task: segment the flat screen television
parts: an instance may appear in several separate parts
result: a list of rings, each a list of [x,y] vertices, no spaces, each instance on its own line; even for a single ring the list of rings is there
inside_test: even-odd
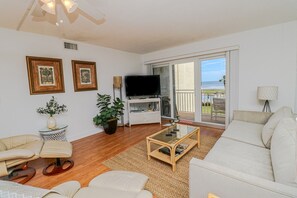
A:
[[[125,85],[126,95],[127,97],[140,96],[155,96],[160,95],[160,76],[158,75],[133,75],[129,76],[125,76]]]

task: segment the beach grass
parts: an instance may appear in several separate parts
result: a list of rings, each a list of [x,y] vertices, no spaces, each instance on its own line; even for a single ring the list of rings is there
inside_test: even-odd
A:
[[[211,106],[202,106],[202,112],[205,113],[210,113],[211,111]]]
[[[204,89],[203,88],[202,93],[207,94],[224,93],[225,91],[226,90],[218,89]]]

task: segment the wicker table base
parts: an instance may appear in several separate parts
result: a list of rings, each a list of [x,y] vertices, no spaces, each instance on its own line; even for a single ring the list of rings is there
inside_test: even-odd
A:
[[[39,132],[41,136],[45,141],[50,140],[56,140],[63,141],[67,141],[66,137],[65,133],[66,135],[66,130],[68,126],[66,125],[62,125],[64,126],[58,126],[57,128],[53,129],[47,129],[39,130]]]

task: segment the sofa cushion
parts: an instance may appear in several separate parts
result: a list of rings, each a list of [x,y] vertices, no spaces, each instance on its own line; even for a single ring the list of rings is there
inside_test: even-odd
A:
[[[102,174],[96,177],[90,181],[89,186],[92,187],[98,187],[114,189],[126,191],[137,192],[141,191],[144,187],[148,180],[148,177],[145,175],[140,173],[128,171],[123,171],[115,170],[113,171],[109,171]]]
[[[53,140],[48,140],[50,141],[45,141],[45,142],[40,153],[40,157],[43,158],[70,158],[72,155],[72,145],[70,142]]]
[[[39,155],[43,146],[43,141],[31,141],[33,142],[29,142],[25,144],[15,147],[15,149],[27,149],[32,151],[32,153],[33,151],[35,155],[39,157]]]
[[[34,154],[31,150],[23,149],[10,149],[12,150],[8,150],[0,152],[0,161],[12,160],[13,159],[24,158],[24,159],[32,157]]]
[[[279,123],[276,128],[272,137],[271,144],[271,155],[273,168],[275,179],[275,181],[281,183],[292,186],[297,187],[297,184],[295,180],[297,176],[296,152],[296,144],[297,122],[292,118],[283,118]]]
[[[39,156],[39,154],[43,145],[43,141],[34,141],[32,142],[15,147],[15,149],[26,149],[31,151],[35,154],[29,159],[21,159],[21,158],[14,160],[10,160],[6,161],[6,163],[7,167],[11,167],[17,165],[21,163],[26,162],[29,160],[33,160],[38,158]]]
[[[263,142],[266,147],[266,148],[270,148],[271,138],[273,134],[274,130],[279,122],[282,118],[288,118],[293,117],[293,115],[292,111],[290,107],[282,107],[272,115],[268,121],[264,126],[262,132],[262,138]]]
[[[222,135],[224,137],[250,144],[257,146],[264,147],[266,146],[263,144],[261,136],[264,124],[259,124],[242,121],[237,120],[233,120],[225,131]]]
[[[238,141],[223,137],[221,137],[215,145],[207,155],[204,160],[226,167],[242,172],[259,177],[270,180],[270,181],[274,181],[274,179],[272,167],[270,154],[270,150],[268,149],[244,143]]]
[[[7,149],[10,149],[18,147],[22,145],[25,145],[31,142],[38,141],[42,141],[40,137],[36,135],[30,135],[26,134],[28,135],[23,135],[13,136],[5,138],[2,138],[1,141],[3,143],[6,145]]]

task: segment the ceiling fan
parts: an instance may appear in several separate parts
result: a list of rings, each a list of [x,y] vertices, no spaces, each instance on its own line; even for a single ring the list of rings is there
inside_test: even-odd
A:
[[[56,1],[54,0],[41,0],[41,1],[43,4],[41,8],[42,9],[47,12],[51,14],[56,14]],[[74,0],[61,0],[62,3],[66,9],[68,13],[71,13],[77,9],[78,5],[76,1]]]
[[[64,11],[63,6],[69,14],[74,13],[72,12],[79,11],[77,14],[81,14],[96,24],[101,24],[105,19],[105,15],[97,9],[91,4],[86,0],[32,0],[17,27],[17,30],[20,30],[24,22],[28,15],[32,15],[34,17],[40,18],[44,18],[45,14],[48,13],[51,15],[57,15],[58,19],[60,14]],[[55,24],[58,26],[57,24],[58,24],[60,20],[57,20]]]
[[[89,3],[88,4],[87,0],[37,0],[44,4],[41,7],[41,9],[50,14],[56,15],[56,10],[57,4],[61,3],[64,6],[68,13],[72,13],[78,9],[82,11],[88,15],[96,20],[99,20],[103,18],[104,16],[102,13]],[[59,11],[58,9],[57,12]]]

